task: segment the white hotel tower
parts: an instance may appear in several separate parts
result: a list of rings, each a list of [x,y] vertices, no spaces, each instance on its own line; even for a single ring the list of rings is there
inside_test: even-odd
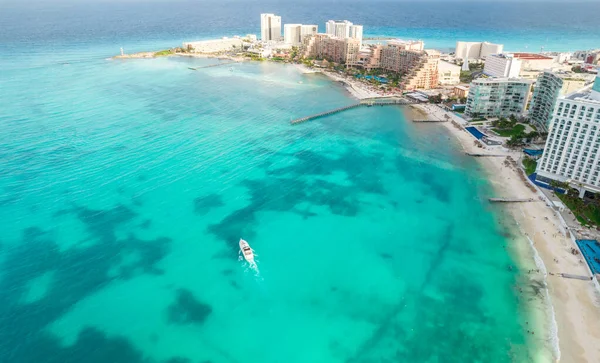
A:
[[[572,187],[579,188],[581,198],[585,191],[600,192],[600,75],[598,75],[593,86],[581,90],[562,97],[557,100],[549,130],[549,134],[542,157],[538,163],[537,172],[537,180],[546,183],[555,180],[569,183]]]
[[[273,41],[277,42],[281,40],[281,17],[274,14],[264,13],[261,16],[261,40],[265,42]]]

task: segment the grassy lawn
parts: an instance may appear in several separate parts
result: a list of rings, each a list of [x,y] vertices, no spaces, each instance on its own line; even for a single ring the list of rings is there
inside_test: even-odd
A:
[[[597,227],[600,226],[600,208],[597,204],[593,203],[586,203],[581,199],[572,191],[569,195],[565,195],[558,193],[556,194],[560,199],[571,211],[574,215],[578,221],[584,225]]]
[[[161,51],[154,53],[155,58],[156,57],[167,56],[171,54],[172,54],[171,50],[164,50],[162,51]]]
[[[522,161],[525,168],[526,175],[528,175],[528,176],[534,173],[536,169],[537,165],[537,161],[533,159],[529,158],[524,158]]]
[[[510,137],[514,135],[519,135],[525,132],[525,126],[521,124],[516,124],[513,128],[509,129],[500,129],[496,128],[492,130],[497,133],[499,135],[505,137]]]

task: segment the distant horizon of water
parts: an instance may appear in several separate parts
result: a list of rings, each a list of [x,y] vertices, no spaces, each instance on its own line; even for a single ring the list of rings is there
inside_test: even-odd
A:
[[[325,29],[325,22],[330,19],[345,19],[364,25],[365,37],[393,37],[424,40],[426,47],[448,51],[454,49],[457,41],[486,41],[503,44],[505,51],[570,51],[600,48],[600,32],[596,31],[600,2],[543,2],[403,1],[368,1],[356,0],[347,2],[302,0],[289,3],[269,1],[204,1],[186,0],[171,2],[155,0],[150,2],[115,2],[93,1],[82,3],[63,1],[49,3],[40,1],[20,3],[7,2],[0,17],[0,23],[4,30],[0,35],[0,59],[22,50],[41,51],[47,56],[61,58],[61,52],[70,53],[69,46],[76,46],[79,51],[104,48],[103,56],[117,55],[121,46],[129,53],[178,46],[183,42],[217,37],[260,33],[260,12],[273,12],[282,16],[282,23],[317,24],[322,33]]]
[[[174,33],[170,20],[186,7],[141,6],[139,23],[131,21],[131,13],[113,12],[134,6],[113,4],[100,8],[90,5],[78,23],[72,5],[29,13],[17,23],[0,11],[0,21],[6,26],[0,46],[0,221],[0,362],[70,363],[281,362],[456,361],[512,362],[549,360],[550,331],[540,327],[534,340],[526,331],[547,324],[532,311],[543,290],[543,277],[524,274],[532,262],[521,251],[529,246],[504,213],[485,202],[493,192],[478,162],[465,156],[445,129],[408,122],[402,107],[377,107],[358,109],[293,127],[288,120],[354,102],[343,88],[320,75],[302,74],[294,67],[264,62],[249,62],[194,71],[188,69],[217,61],[182,57],[128,60],[107,60],[117,42],[145,51],[193,33],[214,35],[194,28]],[[238,259],[238,238],[245,238],[258,253],[259,276]],[[165,28],[154,28],[148,14],[164,19]],[[215,17],[215,33],[226,27],[223,18]],[[107,12],[117,14],[110,27],[99,26],[108,22]]]

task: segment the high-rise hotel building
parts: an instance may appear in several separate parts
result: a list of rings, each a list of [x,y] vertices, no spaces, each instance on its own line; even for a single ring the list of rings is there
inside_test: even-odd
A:
[[[329,20],[326,24],[326,33],[334,37],[341,39],[355,39],[359,41],[360,46],[362,46],[363,34],[363,25],[355,25],[351,22],[347,20]]]
[[[281,17],[274,14],[264,13],[261,16],[261,40],[266,42],[271,41],[281,41]]]
[[[297,46],[301,45],[306,37],[317,34],[318,30],[318,25],[290,24],[284,24],[284,43],[293,45]]]
[[[585,87],[586,83],[593,80],[593,75],[570,72],[560,71],[555,72],[551,71],[545,71],[538,77],[529,110],[529,116],[531,121],[539,128],[543,130],[547,130],[553,118],[555,106],[559,97],[569,94]]]
[[[585,190],[600,192],[600,74],[592,86],[559,98],[555,106],[543,155],[538,163],[536,180],[547,183],[553,180],[569,183],[573,187],[578,187],[582,195]]]

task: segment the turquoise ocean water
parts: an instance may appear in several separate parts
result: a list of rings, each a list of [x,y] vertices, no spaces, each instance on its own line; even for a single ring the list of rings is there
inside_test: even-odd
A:
[[[193,362],[269,362],[472,361],[499,362],[530,359],[522,324],[526,317],[513,289],[518,273],[504,247],[507,241],[483,198],[491,193],[472,159],[465,158],[443,129],[410,124],[400,108],[362,108],[292,128],[289,119],[352,102],[343,89],[319,75],[301,75],[295,67],[266,63],[247,63],[192,72],[187,67],[208,64],[213,60],[167,58],[123,61],[101,60],[19,71],[4,85],[13,90],[2,112],[4,126],[1,156],[3,173],[0,218],[3,222],[1,260],[2,308],[1,352],[13,362],[141,362],[143,357],[157,363],[178,357]],[[258,276],[238,260],[238,238],[246,238],[259,255]]]
[[[130,51],[158,49],[191,39],[252,31],[248,15],[265,8],[253,3],[213,7],[211,24],[187,2],[173,4],[124,4],[28,8],[26,4],[0,13],[0,133],[0,362],[68,363],[73,362],[161,363],[190,362],[519,362],[534,360],[548,343],[527,333],[533,324],[530,299],[519,293],[527,266],[517,263],[514,251],[521,242],[498,211],[491,209],[485,198],[493,194],[476,162],[466,157],[441,127],[411,124],[401,108],[363,108],[293,127],[288,120],[353,102],[342,88],[319,75],[302,75],[295,67],[266,63],[247,63],[189,71],[216,60],[177,58],[117,61],[106,59],[123,46]],[[358,5],[342,16],[372,24],[372,34],[420,34],[422,39],[452,32],[476,37],[477,29],[448,27],[434,18],[428,28],[412,21],[391,26],[400,15],[389,12],[380,23]],[[488,40],[521,34],[538,39],[562,30],[560,23],[541,31],[540,15],[531,20],[532,33],[491,25]],[[258,254],[259,275],[238,260],[237,241],[245,237]],[[592,47],[596,39],[568,35],[573,48]],[[586,26],[586,8],[569,7],[568,11],[582,15],[578,26]],[[329,3],[321,17],[333,15],[337,7]]]

